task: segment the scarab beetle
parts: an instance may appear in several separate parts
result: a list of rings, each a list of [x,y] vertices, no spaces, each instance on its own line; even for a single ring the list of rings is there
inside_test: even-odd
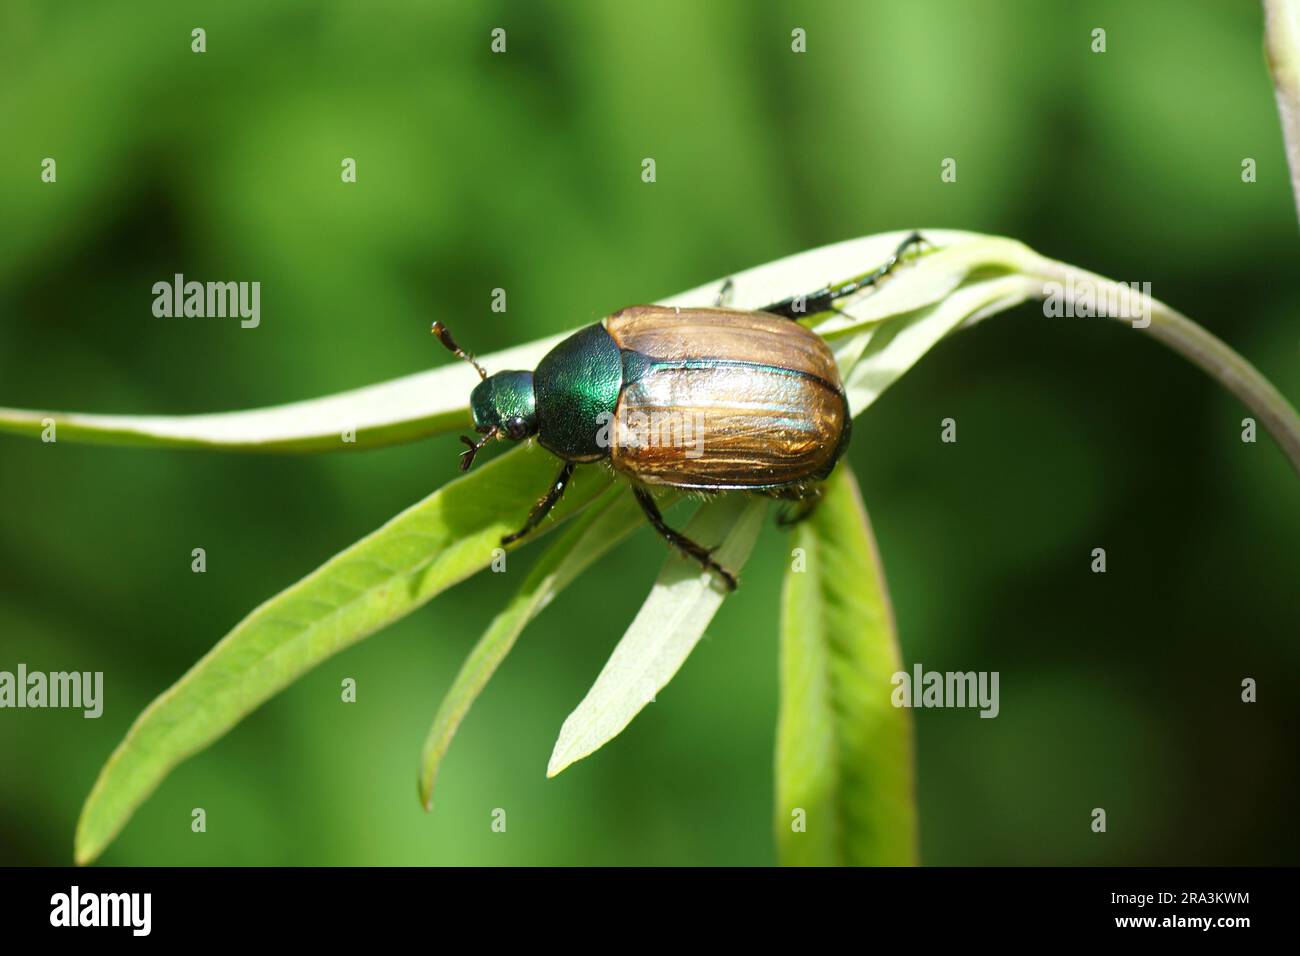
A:
[[[736,586],[735,575],[712,559],[711,551],[667,526],[649,488],[663,486],[705,493],[740,491],[805,502],[796,520],[807,515],[849,440],[851,417],[846,395],[833,354],[822,338],[798,323],[797,318],[833,309],[837,300],[879,282],[895,268],[910,247],[926,241],[913,232],[882,267],[859,277],[753,311],[723,308],[728,282],[715,308],[627,307],[567,338],[548,353],[533,371],[513,370],[489,374],[435,321],[432,329],[446,348],[475,367],[482,379],[469,398],[474,427],[482,439],[462,438],[461,471],[470,468],[477,452],[494,439],[522,440],[532,437],[564,462],[559,474],[518,531],[501,539],[504,546],[532,531],[561,498],[578,463],[604,461],[627,478],[650,524],[675,548],[717,573],[730,590]]]

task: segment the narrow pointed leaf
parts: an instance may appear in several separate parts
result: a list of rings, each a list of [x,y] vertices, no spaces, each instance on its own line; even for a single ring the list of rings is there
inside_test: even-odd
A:
[[[105,443],[121,445],[265,452],[298,452],[348,450],[393,444],[469,426],[468,395],[479,378],[470,366],[457,362],[405,377],[312,400],[250,410],[183,416],[130,416],[0,408],[0,430],[38,438],[52,422],[57,440]],[[562,336],[553,337],[482,357],[481,361],[489,368],[532,368]],[[420,345],[431,349],[437,345],[425,334],[418,339]]]
[[[546,772],[552,777],[615,738],[676,674],[699,640],[728,593],[716,576],[674,554],[669,557],[651,592],[585,698],[563,724]],[[684,531],[687,536],[707,546],[721,542],[714,556],[723,566],[738,572],[748,557],[759,532],[767,501],[736,495],[703,505]]]
[[[144,710],[103,768],[83,808],[74,844],[77,863],[93,861],[175,765],[218,739],[255,708],[322,661],[423,605],[439,592],[488,565],[502,535],[517,529],[553,474],[553,458],[531,445],[512,450],[435,492],[253,611],[177,682]],[[602,493],[612,480],[603,468],[580,468],[554,515],[561,521]]]
[[[437,712],[422,753],[419,780],[419,797],[426,810],[432,809],[432,796],[437,773],[461,721],[529,622],[588,567],[646,521],[634,497],[621,486],[614,487],[569,526],[537,561],[515,597],[494,619],[465,662]]]
[[[834,346],[856,415],[945,335],[1030,298],[1045,298],[1053,285],[1088,290],[1099,302],[1119,287],[1115,282],[1039,255],[1015,240],[960,231],[922,229],[932,246],[921,257],[911,257],[883,283],[840,303],[837,314],[809,319]],[[400,379],[313,400],[255,410],[191,416],[122,416],[0,408],[0,430],[36,437],[44,435],[52,422],[59,440],[108,442],[117,444],[264,451],[321,451],[376,447],[462,427],[468,422],[468,394],[476,379],[467,365],[456,363]],[[1223,343],[1156,299],[1142,295],[1153,320],[1145,330],[1201,367],[1254,411],[1300,473],[1300,419],[1287,401],[1252,366]],[[865,237],[811,250],[734,274],[733,307],[755,309],[788,296],[868,271],[886,260],[906,233],[898,232]],[[482,358],[488,369],[531,368],[564,335],[557,335]],[[720,279],[660,301],[667,306],[711,305],[722,283]],[[342,441],[345,430],[355,441]]]
[[[902,668],[892,611],[872,531],[852,471],[843,463],[829,480],[825,497],[812,517],[796,528],[795,546],[802,550],[802,566],[794,562],[786,575],[781,616],[780,704],[777,734],[775,826],[779,859],[785,865],[903,865],[917,862],[917,829],[910,711],[891,706],[891,677]]]
[[[982,280],[959,288],[944,299],[916,311],[870,326],[851,338],[832,342],[841,370],[847,369],[844,379],[852,413],[855,417],[866,409],[891,385],[914,366],[928,351],[957,329],[982,317],[989,310],[1002,311],[1033,297],[1033,286],[1020,276],[1004,276]]]

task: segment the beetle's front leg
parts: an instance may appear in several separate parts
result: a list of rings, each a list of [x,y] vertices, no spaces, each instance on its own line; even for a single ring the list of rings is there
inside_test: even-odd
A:
[[[720,576],[729,590],[735,590],[737,583],[734,573],[726,569],[711,557],[711,551],[669,527],[664,520],[651,494],[641,487],[633,486],[633,491],[645,515],[657,532],[668,541],[671,546],[694,559],[707,570],[712,570]]]
[[[812,293],[788,298],[759,310],[795,320],[819,313],[831,310],[835,301],[874,285],[892,273],[902,261],[911,247],[930,243],[918,232],[913,232],[903,240],[885,263],[873,271],[838,284],[825,286]]]
[[[501,540],[501,545],[507,545],[523,537],[533,530],[557,503],[565,492],[568,483],[574,472],[575,462],[566,461],[559,474],[544,497],[539,500],[530,513],[524,526],[517,532],[504,536]]]

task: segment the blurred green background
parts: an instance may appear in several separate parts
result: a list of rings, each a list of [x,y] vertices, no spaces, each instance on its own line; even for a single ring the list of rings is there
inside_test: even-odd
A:
[[[436,316],[480,353],[536,338],[813,246],[895,228],[953,227],[1015,236],[1050,255],[1153,290],[1238,348],[1295,401],[1300,397],[1300,242],[1255,3],[669,2],[47,4],[8,0],[0,27],[0,405],[128,413],[191,413],[275,404],[384,380],[447,361],[427,332]],[[877,527],[909,668],[1001,671],[1001,716],[983,721],[972,711],[916,711],[922,859],[931,864],[1108,863],[1296,863],[1300,487],[1272,441],[1240,442],[1241,406],[1169,350],[1111,321],[1048,319],[1028,305],[943,344],[856,422],[851,456]],[[631,619],[666,553],[646,529],[571,589],[531,627],[468,718],[444,768],[431,816],[415,800],[416,757],[434,710],[465,654],[520,577],[483,574],[316,670],[171,776],[102,858],[109,864],[770,864],[777,611],[784,543],[769,526],[741,586],[679,676],[614,744],[550,782],[543,771],[557,732]],[[0,864],[68,863],[78,809],[102,764],[136,715],[251,608],[453,476],[459,444],[450,436],[374,452],[307,457],[126,450],[0,437],[0,668],[104,670],[107,708],[98,721],[65,711],[0,711]],[[172,275],[262,282],[262,324],[153,318],[151,284]],[[1259,704],[1239,703],[1242,677],[1259,680]],[[939,420],[957,418],[959,443],[940,444]],[[357,678],[359,703],[339,703],[341,678]],[[1108,809],[1109,833],[1090,833],[1091,808]],[[1092,548],[1108,549],[1108,574],[1089,573]],[[340,184],[342,157],[357,158],[359,182]],[[508,29],[508,54],[488,52],[495,26]],[[58,159],[58,184],[38,180],[43,157]],[[191,548],[207,548],[208,573],[190,573]],[[207,810],[208,833],[190,833],[190,808]],[[507,315],[488,309],[495,286],[509,290]],[[940,183],[942,158],[958,159],[958,182]],[[189,52],[194,26],[207,29],[207,54]],[[790,52],[792,28],[807,30],[808,53]],[[1107,53],[1090,52],[1092,28],[1107,29]],[[1244,157],[1258,161],[1258,183],[1241,182]],[[640,182],[645,156],[656,158],[658,182]],[[490,832],[495,807],[507,809],[507,833]]]

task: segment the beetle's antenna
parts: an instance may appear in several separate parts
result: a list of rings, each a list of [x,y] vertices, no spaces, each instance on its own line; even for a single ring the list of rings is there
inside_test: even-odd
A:
[[[477,443],[467,436],[460,436],[460,440],[468,446],[468,450],[460,455],[460,468],[462,472],[467,471],[472,465],[476,455],[488,442],[498,437],[498,429],[494,427]]]
[[[472,356],[458,346],[445,326],[439,321],[435,321],[432,326],[432,332],[449,351],[472,365],[479,374],[481,379],[486,379],[488,376],[486,372]],[[468,467],[464,466],[462,470]]]

